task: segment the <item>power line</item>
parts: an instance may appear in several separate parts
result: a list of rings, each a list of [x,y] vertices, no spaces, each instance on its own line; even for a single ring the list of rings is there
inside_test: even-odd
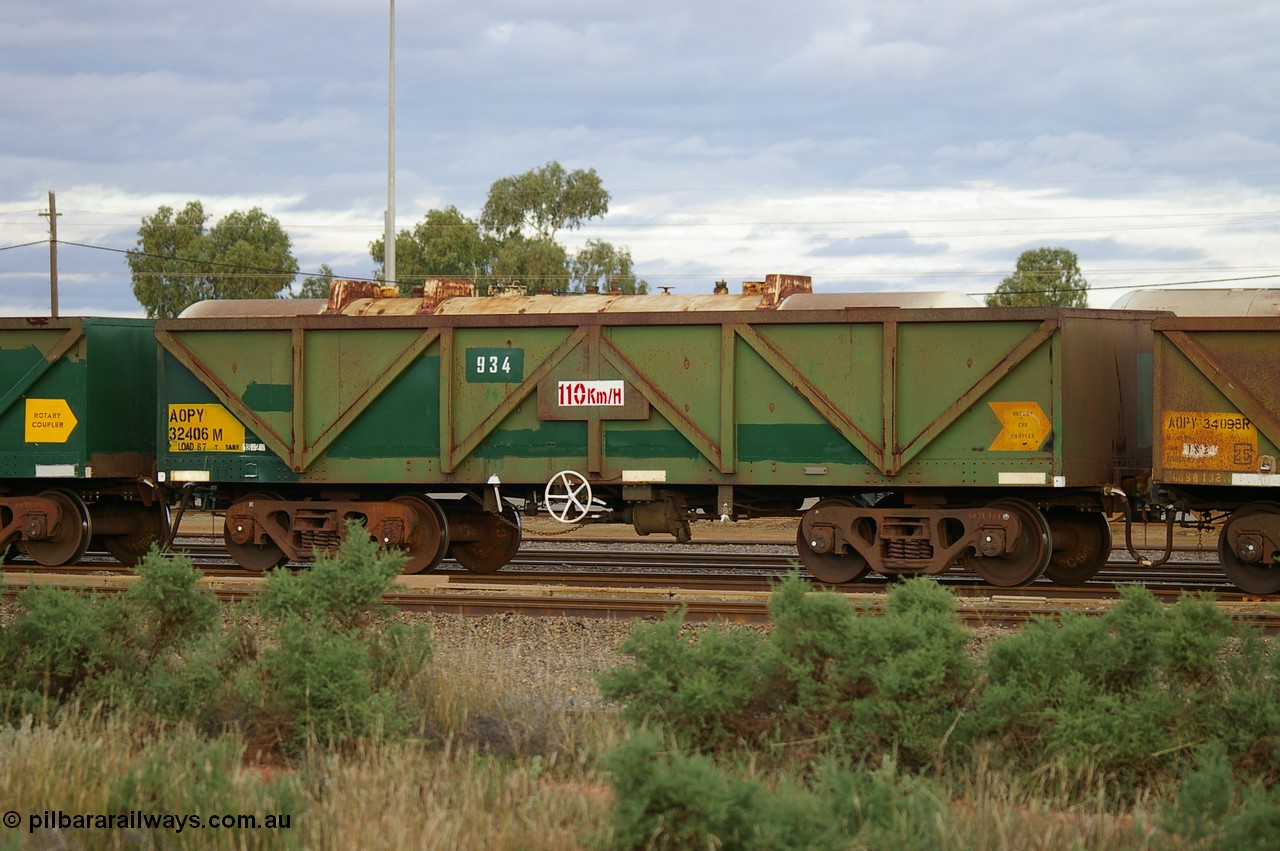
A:
[[[259,277],[277,277],[290,280],[300,275],[311,277],[329,277],[318,271],[308,274],[301,271],[291,272],[277,268],[250,266],[242,264],[228,263],[200,258],[187,258],[174,255],[159,254],[132,249],[121,249],[69,241],[58,240],[59,244],[112,253],[143,256],[168,261],[198,264],[202,267],[220,267],[252,273]],[[214,273],[210,268],[197,268],[188,272],[184,271],[176,274],[195,276]],[[343,278],[353,280],[377,280],[369,277],[342,275]],[[141,276],[163,276],[164,272],[142,272]]]
[[[247,266],[242,264],[226,263],[210,260],[144,252],[136,249],[122,249],[63,240],[58,240],[59,244],[118,254],[134,254],[164,260],[203,264],[212,267],[222,267],[254,271],[266,274],[287,274],[287,271],[276,268]],[[860,274],[882,277],[968,277],[1006,274],[1006,271],[922,272],[870,272],[864,271]],[[1089,273],[1094,276],[1101,275],[1155,273],[1167,274],[1178,270],[1162,269],[1140,270],[1095,270]],[[1216,283],[1274,278],[1280,275],[1267,275],[1206,279],[1200,283]],[[673,273],[661,277],[699,279],[709,277],[703,273],[692,274]],[[759,276],[758,271],[742,276],[748,279]],[[46,245],[48,240],[31,243],[25,245]],[[826,272],[834,276],[848,274],[842,272]],[[356,280],[362,280],[361,276],[350,276]],[[727,277],[740,277],[729,273]]]

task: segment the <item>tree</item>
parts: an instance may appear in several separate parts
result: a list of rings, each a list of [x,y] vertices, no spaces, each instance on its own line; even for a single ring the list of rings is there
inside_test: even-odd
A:
[[[335,275],[331,267],[327,264],[321,264],[318,274],[304,279],[299,289],[295,294],[290,287],[290,297],[300,299],[328,299],[330,287]]]
[[[495,181],[492,185],[480,219],[482,225],[501,240],[532,230],[536,238],[553,241],[560,229],[577,229],[586,220],[607,214],[610,197],[594,169],[567,171],[557,162],[551,161],[541,168]]]
[[[207,247],[205,236],[206,216],[199,201],[193,201],[177,214],[168,206],[161,206],[153,216],[143,218],[136,249],[129,251],[126,259],[132,273],[133,292],[149,317],[173,317],[189,305],[206,297],[205,254]]]
[[[1081,307],[1087,306],[1089,285],[1080,271],[1076,254],[1064,248],[1041,248],[1025,251],[1018,258],[1014,274],[1004,279],[994,292],[985,299],[988,306],[1040,306]]]
[[[479,223],[463,215],[455,206],[432,210],[410,231],[400,231],[396,236],[397,277],[400,281],[402,291],[407,291],[411,283],[419,283],[425,277],[449,277],[470,278],[478,282],[489,271],[495,246],[481,234]],[[378,265],[376,273],[381,278],[385,269],[385,240],[381,238],[370,243],[370,254]]]
[[[402,231],[396,235],[397,274],[403,292],[425,277],[462,277],[474,279],[482,292],[494,281],[523,283],[530,292],[545,290],[561,293],[569,289],[571,276],[578,290],[593,282],[602,287],[610,283],[628,292],[647,292],[647,284],[636,281],[629,252],[600,241],[592,241],[570,261],[567,251],[555,238],[561,230],[580,228],[586,220],[607,214],[610,197],[594,169],[567,171],[553,160],[542,167],[495,181],[478,221],[469,219],[452,206],[430,211],[412,231]],[[385,252],[384,240],[370,242],[370,252],[382,274]]]
[[[575,254],[570,264],[570,289],[579,292],[584,291],[587,286],[595,285],[602,293],[616,288],[627,294],[643,294],[648,292],[648,284],[644,281],[637,281],[629,249],[617,249],[610,243],[599,240],[588,240],[585,246]]]
[[[569,278],[567,253],[559,243],[548,239],[529,239],[515,234],[502,242],[493,263],[493,276],[501,280],[522,282],[530,293],[545,290],[553,292],[564,292],[568,289]]]
[[[291,240],[277,220],[256,207],[246,212],[234,211],[222,219],[208,234],[211,247],[210,279],[214,298],[276,298],[288,290],[298,271],[298,264],[291,251]]]
[[[200,201],[191,201],[178,213],[162,205],[152,217],[144,217],[138,233],[137,248],[127,253],[127,262],[131,270],[134,295],[150,317],[172,317],[199,300],[214,298],[273,298],[290,287],[299,267],[291,251],[291,241],[274,217],[268,216],[259,208],[229,214],[211,229],[206,230],[207,217]]]

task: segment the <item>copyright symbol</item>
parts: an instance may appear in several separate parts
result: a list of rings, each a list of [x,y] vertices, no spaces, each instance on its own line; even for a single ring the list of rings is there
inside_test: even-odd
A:
[[[3,816],[3,822],[6,828],[17,828],[21,822],[21,817],[16,811],[6,811]]]

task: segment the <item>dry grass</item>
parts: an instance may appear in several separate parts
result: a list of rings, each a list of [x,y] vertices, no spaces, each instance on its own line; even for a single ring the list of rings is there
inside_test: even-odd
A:
[[[562,767],[535,759],[510,761],[490,759],[459,751],[430,751],[417,747],[380,747],[339,759],[315,769],[310,789],[324,792],[311,799],[305,818],[314,847],[400,849],[563,849],[584,847],[606,830],[610,795],[601,777],[585,766]]]
[[[949,779],[952,795],[947,832],[955,848],[980,848],[1007,851],[1060,851],[1064,849],[1142,849],[1151,847],[1154,832],[1150,825],[1151,802],[1144,802],[1121,814],[1106,803],[1110,800],[1105,779],[1095,776],[1066,776],[1047,767],[1012,778],[1007,771],[992,769],[982,753],[978,753],[968,775]],[[1081,804],[1080,789],[1096,789],[1091,803]],[[1063,786],[1076,790],[1070,796],[1060,791]]]
[[[216,799],[202,799],[199,793],[131,805],[157,812],[212,806],[219,812],[262,812],[266,802],[289,801],[290,830],[277,833],[196,831],[144,833],[104,830],[27,832],[27,815],[50,810],[84,813],[109,813],[112,790],[144,761],[173,762],[172,786],[186,782],[189,772],[173,754],[188,754],[206,740],[198,734],[71,710],[55,722],[0,731],[0,809],[20,813],[23,825],[13,830],[0,829],[0,848],[210,848],[521,849],[589,848],[608,843],[613,794],[597,760],[626,736],[621,720],[592,694],[583,694],[581,676],[565,676],[563,666],[534,664],[546,650],[525,631],[521,641],[458,643],[436,657],[431,701],[422,708],[424,737],[408,742],[359,742],[334,752],[314,752],[294,763],[255,764],[250,754],[228,761]],[[1141,801],[1127,812],[1116,813],[1103,778],[1070,776],[1046,769],[1013,775],[992,767],[978,754],[969,773],[939,781],[938,833],[952,849],[1143,849],[1154,847],[1150,801]],[[1091,803],[1081,804],[1080,788],[1098,790]]]
[[[0,831],[0,848],[191,848],[542,849],[586,847],[606,830],[611,795],[603,777],[586,756],[487,757],[469,749],[421,743],[363,743],[339,753],[314,754],[295,765],[247,765],[239,758],[213,767],[220,788],[203,800],[202,793],[177,790],[190,776],[181,756],[198,737],[185,730],[156,731],[87,715],[44,726],[29,726],[0,733],[0,792],[6,809],[20,814],[20,827]],[[157,813],[287,814],[291,819],[288,831],[166,831],[29,829],[28,817],[50,811],[71,814],[114,814],[134,809]],[[171,767],[171,775],[160,782],[173,789],[173,797],[112,804],[112,793],[147,760]]]
[[[276,833],[199,831],[142,833],[123,831],[27,831],[27,815],[48,810],[87,813],[108,813],[110,789],[146,757],[164,756],[173,741],[192,741],[185,731],[157,731],[84,713],[48,726],[29,726],[0,733],[0,800],[24,819],[21,828],[0,833],[0,848],[230,848],[501,849],[565,849],[595,847],[609,834],[611,791],[593,756],[611,746],[623,733],[613,717],[534,709],[545,724],[536,735],[551,747],[533,754],[526,738],[515,754],[483,754],[478,741],[468,741],[475,717],[488,717],[503,702],[500,679],[455,692],[451,702],[458,730],[441,743],[361,743],[338,753],[316,753],[293,765],[254,766],[235,761],[226,767],[226,787],[215,805],[218,812],[263,812],[263,800],[278,800],[280,787],[293,790],[290,831]],[[950,780],[951,799],[938,814],[946,846],[957,849],[1142,849],[1152,846],[1146,806],[1119,815],[1106,809],[1101,781],[1096,804],[1066,806],[1043,784],[983,767],[981,759],[970,775]],[[523,727],[532,738],[535,725],[526,717],[496,715],[507,725]],[[173,810],[175,803],[159,801],[149,807],[154,812]],[[183,768],[175,765],[174,783],[182,782]],[[478,703],[459,710],[469,693]]]

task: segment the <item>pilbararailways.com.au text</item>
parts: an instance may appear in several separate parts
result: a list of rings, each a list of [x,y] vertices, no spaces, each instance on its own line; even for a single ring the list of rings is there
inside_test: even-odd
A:
[[[25,819],[29,834],[41,830],[167,830],[179,834],[188,829],[248,829],[287,830],[291,828],[292,818],[291,814],[186,814],[158,813],[135,810],[116,813],[74,813],[61,810],[46,810],[29,813]],[[0,819],[6,827],[12,829],[19,827],[23,821],[22,815],[10,809]]]

